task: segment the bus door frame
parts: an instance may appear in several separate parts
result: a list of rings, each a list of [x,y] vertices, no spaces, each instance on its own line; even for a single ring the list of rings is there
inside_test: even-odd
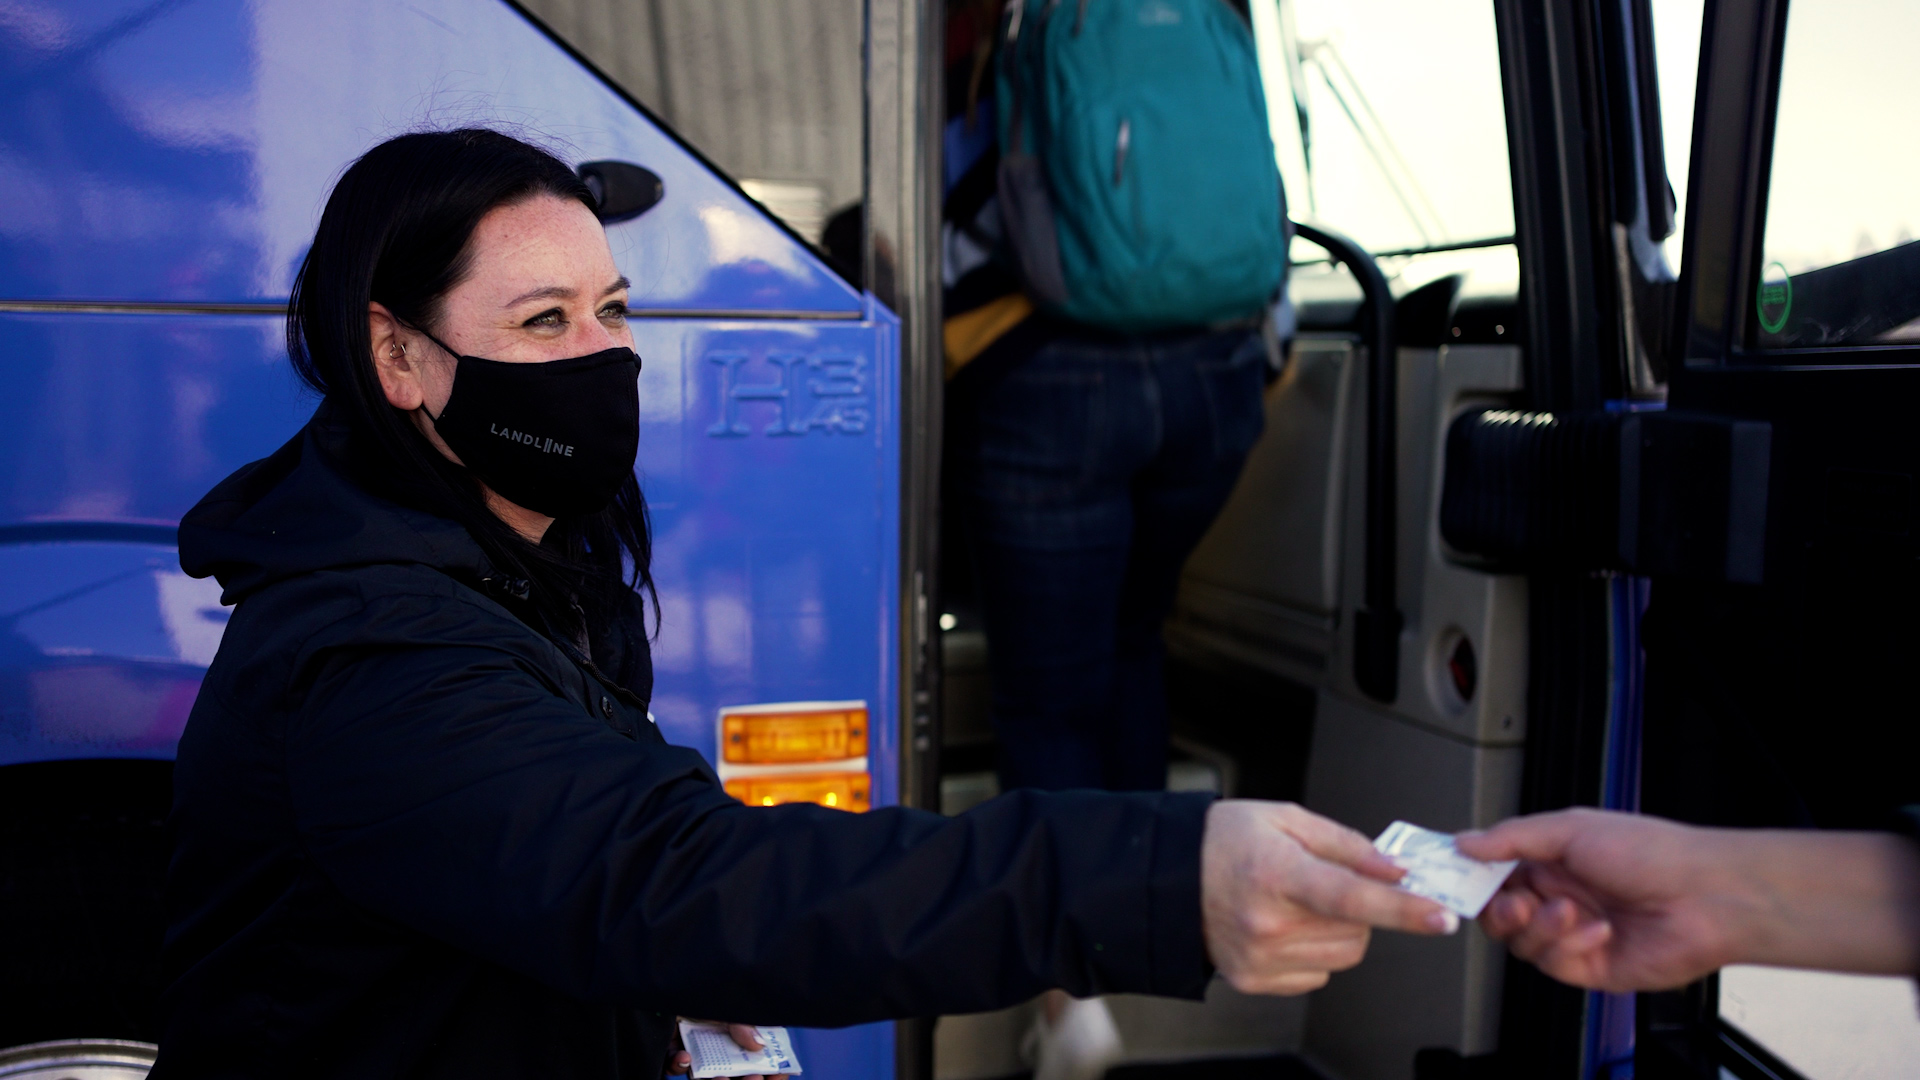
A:
[[[1525,409],[1554,413],[1591,412],[1659,395],[1666,330],[1663,314],[1673,282],[1658,246],[1673,231],[1655,76],[1650,5],[1646,0],[1494,0],[1506,109],[1517,246],[1519,252]],[[1522,813],[1605,803],[1614,631],[1611,581],[1580,569],[1536,569],[1528,575],[1528,726],[1520,805]],[[1498,1059],[1511,1075],[1572,1077],[1587,1075],[1597,1010],[1587,994],[1552,981],[1530,965],[1510,959],[1504,974]]]
[[[941,347],[940,204],[940,148],[945,113],[943,67],[944,5],[938,0],[865,0],[865,205],[863,245],[864,286],[900,319],[900,403],[901,445],[899,637],[900,805],[939,811],[940,661],[937,621],[940,464],[944,377]],[[933,1017],[902,1020],[896,1026],[895,1069],[898,1080],[933,1080]]]

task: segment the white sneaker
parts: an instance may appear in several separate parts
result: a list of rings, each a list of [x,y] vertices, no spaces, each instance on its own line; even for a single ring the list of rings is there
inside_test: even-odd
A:
[[[1099,1080],[1109,1068],[1119,1063],[1123,1056],[1121,1039],[1111,1012],[1101,997],[1086,999],[1068,999],[1056,1023],[1048,1024],[1043,1007],[1022,1045],[1023,1054],[1034,1063],[1033,1080]]]

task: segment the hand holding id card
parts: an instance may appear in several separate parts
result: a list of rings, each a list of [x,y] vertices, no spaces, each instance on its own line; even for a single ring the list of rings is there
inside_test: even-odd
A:
[[[1482,862],[1458,853],[1453,834],[1440,833],[1396,820],[1374,842],[1374,847],[1407,872],[1398,885],[1404,890],[1434,901],[1463,918],[1476,919],[1516,866],[1518,861]]]
[[[793,1050],[789,1031],[783,1027],[755,1027],[754,1031],[763,1048],[757,1051],[746,1050],[735,1042],[724,1024],[714,1024],[681,1019],[678,1026],[684,1048],[692,1058],[688,1075],[696,1080],[708,1078],[802,1073],[802,1069]]]

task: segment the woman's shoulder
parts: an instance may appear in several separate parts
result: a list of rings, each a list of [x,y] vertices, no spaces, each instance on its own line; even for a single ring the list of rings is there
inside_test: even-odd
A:
[[[246,652],[308,652],[317,648],[389,645],[411,647],[464,644],[544,653],[549,647],[544,638],[485,593],[482,581],[466,582],[431,566],[403,563],[382,563],[318,570],[283,579],[243,599],[235,610],[226,635],[251,644]]]

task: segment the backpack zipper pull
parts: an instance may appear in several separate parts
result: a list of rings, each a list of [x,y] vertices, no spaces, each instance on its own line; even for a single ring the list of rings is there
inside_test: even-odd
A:
[[[1124,175],[1124,167],[1130,144],[1130,120],[1123,117],[1120,121],[1117,133],[1113,182],[1115,187],[1119,187],[1122,183]]]
[[[1006,45],[1011,46],[1017,43],[1020,31],[1023,15],[1026,5],[1026,0],[1008,0],[1008,4],[1011,9],[1006,39]]]

